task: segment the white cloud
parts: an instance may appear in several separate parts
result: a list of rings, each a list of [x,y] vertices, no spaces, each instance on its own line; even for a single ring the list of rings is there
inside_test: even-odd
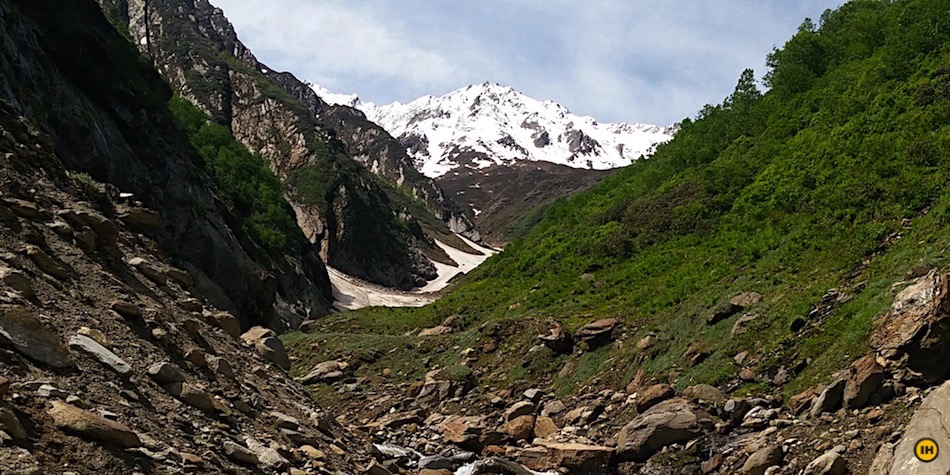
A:
[[[498,0],[491,2],[438,2],[430,0],[375,0],[369,3],[340,0],[272,0],[263,4],[249,0],[214,0],[235,24],[239,35],[263,62],[340,92],[355,92],[375,102],[408,101],[425,94],[438,95],[468,84],[488,80],[507,84],[537,98],[555,100],[578,112],[606,121],[667,123],[694,115],[706,103],[717,103],[730,93],[743,68],[752,67],[762,76],[766,54],[776,45],[783,44],[807,14],[817,18],[825,8],[837,6],[843,0],[809,0],[795,3],[775,0],[723,0],[718,2],[621,0],[582,2],[562,0]]]

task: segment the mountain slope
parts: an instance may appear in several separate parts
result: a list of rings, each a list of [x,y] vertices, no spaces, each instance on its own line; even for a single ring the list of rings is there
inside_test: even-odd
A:
[[[369,119],[379,124],[407,146],[419,170],[428,177],[439,177],[460,167],[484,168],[492,164],[509,165],[522,160],[547,162],[585,169],[606,170],[628,165],[642,156],[651,154],[656,145],[671,139],[674,128],[640,124],[601,124],[589,117],[576,116],[565,108],[551,101],[540,102],[507,87],[487,82],[454,91],[440,97],[427,96],[406,104],[397,103],[381,106],[370,104],[359,105]]]
[[[163,219],[146,229],[168,252],[195,276],[198,287],[220,307],[237,312],[247,324],[266,323],[281,328],[328,312],[331,293],[326,269],[295,228],[289,229],[284,253],[272,254],[265,251],[263,242],[254,242],[242,224],[243,216],[227,207],[209,186],[202,162],[168,112],[166,102],[172,95],[167,86],[130,45],[107,24],[95,23],[103,18],[98,11],[89,12],[83,2],[76,2],[34,27],[21,22],[4,22],[7,32],[2,59],[3,82],[2,97],[52,137],[58,156],[69,168],[134,195],[134,199],[159,212]],[[40,15],[41,4],[20,5],[30,14]]]
[[[319,462],[347,473],[364,473],[371,456],[361,451],[368,440],[338,425],[285,373],[290,361],[272,331],[259,327],[242,334],[252,324],[270,323],[277,328],[326,313],[327,272],[300,232],[288,236],[284,254],[270,253],[260,236],[247,231],[245,216],[232,206],[166,108],[172,91],[126,39],[118,34],[93,0],[17,0],[0,3],[0,158],[0,438],[0,473],[26,475],[65,473],[133,474],[182,473],[270,473],[311,469],[320,450]],[[291,213],[285,202],[277,211]],[[225,310],[240,311],[241,320]]]
[[[313,90],[328,102],[356,107],[398,139],[408,152],[414,166],[426,176],[433,177],[470,220],[476,224],[482,237],[491,245],[503,245],[519,236],[529,223],[556,200],[589,188],[610,169],[630,164],[634,160],[652,153],[656,145],[670,139],[677,127],[661,127],[639,124],[599,124],[593,118],[576,116],[565,108],[551,101],[538,101],[507,87],[485,82],[454,91],[440,97],[427,96],[405,105],[397,103],[381,106],[361,102],[356,95],[335,94],[320,86],[313,86]],[[490,190],[481,186],[493,182]]]
[[[678,388],[705,382],[738,393],[773,391],[788,397],[803,389],[831,381],[831,374],[867,350],[873,320],[887,309],[894,297],[891,289],[931,268],[950,265],[944,237],[950,229],[950,189],[946,178],[950,172],[950,75],[948,42],[947,3],[925,0],[894,2],[856,1],[822,17],[820,29],[808,21],[786,45],[769,56],[768,93],[759,92],[751,70],[742,75],[733,94],[720,105],[706,107],[652,157],[608,176],[592,190],[553,206],[529,234],[467,276],[456,290],[428,308],[387,314],[388,326],[401,333],[413,325],[434,325],[451,315],[462,315],[462,327],[477,332],[497,322],[538,322],[555,316],[569,332],[597,318],[616,318],[622,327],[623,343],[576,355],[531,352],[538,365],[516,366],[537,342],[532,335],[517,336],[471,363],[484,384],[545,386],[562,394],[595,384],[621,389],[640,371]],[[728,303],[734,296],[758,292],[763,300],[738,306]],[[370,322],[376,317],[367,310],[350,317]],[[558,373],[566,364],[577,370]]]
[[[383,361],[361,367],[357,375],[369,377],[385,368],[414,388],[443,383],[438,377],[476,388],[461,404],[451,389],[427,404],[459,425],[509,434],[508,447],[492,450],[549,469],[566,451],[613,452],[616,473],[818,473],[831,465],[857,473],[927,473],[910,450],[936,412],[946,413],[946,402],[925,403],[914,418],[925,428],[900,429],[930,388],[946,380],[946,365],[934,366],[948,346],[945,268],[950,268],[950,62],[950,3],[935,0],[855,1],[822,15],[820,27],[810,20],[768,59],[767,92],[761,93],[751,69],[742,74],[733,94],[720,104],[707,106],[652,157],[611,174],[591,190],[553,205],[538,226],[467,276],[448,296],[425,308],[413,310],[364,310],[333,317],[314,333],[288,336],[297,354],[312,361],[343,355],[354,342],[373,341]],[[532,446],[530,428],[552,428],[558,445],[537,434]],[[431,424],[428,431],[453,438],[455,426]],[[471,436],[455,443],[496,445],[495,438]],[[905,440],[892,451],[900,433]]]
[[[452,204],[439,208],[439,188],[430,182],[406,184],[404,191],[372,174],[351,158],[368,152],[353,149],[356,144],[338,122],[327,118],[331,110],[289,73],[277,73],[259,62],[239,40],[223,13],[205,0],[190,2],[179,0],[138,1],[100,0],[103,10],[122,28],[127,28],[134,43],[158,66],[177,93],[194,103],[217,123],[227,126],[238,140],[266,159],[287,188],[300,226],[328,264],[347,273],[378,284],[405,289],[420,286],[437,275],[427,255],[435,259],[445,258],[428,233],[450,235],[449,227],[424,208],[440,209],[440,217],[453,222]],[[462,217],[455,222],[457,230],[472,231]],[[372,156],[379,163],[389,163],[389,155]]]

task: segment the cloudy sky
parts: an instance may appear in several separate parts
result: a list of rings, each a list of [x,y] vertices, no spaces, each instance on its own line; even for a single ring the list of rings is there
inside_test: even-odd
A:
[[[559,102],[573,111],[607,122],[623,121],[668,124],[694,115],[704,104],[720,102],[733,89],[742,70],[751,66],[760,78],[765,72],[765,58],[774,46],[782,46],[806,17],[818,18],[825,9],[838,7],[845,0],[596,0],[592,1],[534,0],[447,1],[443,0],[210,0],[223,9],[244,41],[264,63],[340,93],[358,93],[363,100],[379,103],[406,102],[427,94],[440,95],[472,83],[490,81],[512,86],[534,98]]]

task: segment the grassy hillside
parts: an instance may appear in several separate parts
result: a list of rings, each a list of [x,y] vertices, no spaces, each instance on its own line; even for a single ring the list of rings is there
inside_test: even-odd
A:
[[[749,389],[770,384],[782,367],[795,378],[784,388],[789,393],[826,377],[864,352],[873,320],[893,299],[892,285],[920,269],[946,265],[950,219],[950,53],[950,3],[930,0],[861,0],[824,14],[818,23],[806,19],[795,36],[771,54],[762,94],[751,70],[742,74],[734,93],[719,105],[706,107],[651,158],[619,171],[588,192],[555,205],[530,233],[468,276],[451,294],[430,307],[414,310],[369,310],[337,316],[336,329],[361,339],[367,334],[400,334],[410,328],[434,324],[455,313],[463,317],[465,332],[448,338],[444,354],[455,344],[469,345],[491,338],[488,321],[522,329],[501,341],[500,351],[483,354],[474,365],[484,381],[518,385],[540,378],[564,393],[596,378],[603,384],[622,388],[639,368],[681,386],[698,381]],[[573,329],[596,318],[615,317],[625,325],[623,343],[578,355],[559,356],[536,349],[527,364],[510,354],[527,352],[536,342],[534,332],[551,316]],[[732,296],[747,290],[762,293],[765,301],[715,325],[707,325],[707,316]],[[744,334],[731,335],[734,322],[745,312],[758,315]],[[684,354],[688,348],[710,354],[703,362],[690,367]],[[742,367],[752,367],[758,377],[742,383],[735,376]],[[657,341],[642,351],[635,343],[652,333]],[[740,367],[732,357],[745,350],[751,354]],[[302,344],[320,336],[292,336]],[[834,287],[840,294],[822,299]],[[574,370],[555,373],[569,363]]]

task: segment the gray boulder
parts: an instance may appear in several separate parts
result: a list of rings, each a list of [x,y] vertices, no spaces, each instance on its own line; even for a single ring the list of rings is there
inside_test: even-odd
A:
[[[694,405],[683,399],[676,398],[662,402],[654,406],[623,427],[617,437],[617,455],[619,460],[641,462],[645,461],[665,447],[677,443],[687,442],[702,435],[704,431],[711,430],[715,424]]]

